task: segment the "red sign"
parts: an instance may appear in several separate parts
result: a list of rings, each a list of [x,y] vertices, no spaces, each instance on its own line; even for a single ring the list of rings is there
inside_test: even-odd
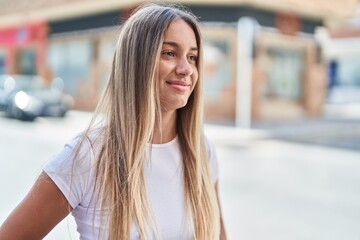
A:
[[[22,26],[17,27],[7,28],[0,29],[0,45],[8,45],[6,46],[19,45],[29,43],[33,41],[40,41],[44,40],[47,36],[47,24],[42,22],[39,23],[25,24]]]

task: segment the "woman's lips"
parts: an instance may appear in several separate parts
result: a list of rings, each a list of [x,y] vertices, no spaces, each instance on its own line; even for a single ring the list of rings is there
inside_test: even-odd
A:
[[[190,89],[190,84],[187,83],[183,81],[166,81],[166,83],[175,89],[181,91],[186,91]]]

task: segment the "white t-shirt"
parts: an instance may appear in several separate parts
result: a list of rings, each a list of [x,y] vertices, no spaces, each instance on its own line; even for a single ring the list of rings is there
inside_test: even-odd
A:
[[[144,168],[147,183],[148,199],[155,222],[160,235],[159,239],[169,240],[192,239],[192,231],[186,217],[183,190],[183,182],[181,154],[178,137],[169,142],[164,144],[150,144],[148,145],[145,169]],[[79,153],[80,160],[75,161],[75,165],[73,167],[74,155],[74,150],[80,138],[77,137],[65,145],[65,146],[57,155],[53,156],[43,169],[46,174],[50,177],[62,192],[73,209],[72,213],[77,224],[77,230],[80,235],[80,239],[107,239],[108,235],[108,223],[100,222],[100,205],[95,203],[94,182],[95,184],[95,157],[96,153],[99,149],[94,146],[90,147],[90,141],[84,141]],[[205,141],[209,159],[209,163],[211,175],[213,182],[217,181],[218,175],[218,165],[215,150],[206,138]],[[139,239],[139,235],[137,227],[133,223],[130,236],[131,240]],[[99,236],[99,228],[104,234]],[[107,214],[106,210],[103,214]]]

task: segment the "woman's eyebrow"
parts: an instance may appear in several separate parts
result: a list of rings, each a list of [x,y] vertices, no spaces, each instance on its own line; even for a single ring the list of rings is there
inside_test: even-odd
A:
[[[163,45],[169,45],[175,47],[177,47],[178,49],[179,45],[175,42],[163,42]],[[198,48],[196,47],[191,47],[190,50],[194,51],[198,51]]]

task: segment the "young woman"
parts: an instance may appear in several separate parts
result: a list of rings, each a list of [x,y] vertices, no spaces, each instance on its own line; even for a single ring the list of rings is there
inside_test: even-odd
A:
[[[58,223],[71,212],[76,221],[81,239],[107,239],[116,240],[139,239],[185,239],[216,240],[225,238],[217,194],[218,169],[215,152],[203,134],[202,117],[202,89],[201,68],[202,42],[196,18],[188,12],[177,7],[153,4],[148,4],[141,7],[123,24],[119,36],[109,80],[89,128],[82,134],[67,144],[64,149],[50,160],[28,195],[3,224],[0,229],[0,239],[41,239]]]

